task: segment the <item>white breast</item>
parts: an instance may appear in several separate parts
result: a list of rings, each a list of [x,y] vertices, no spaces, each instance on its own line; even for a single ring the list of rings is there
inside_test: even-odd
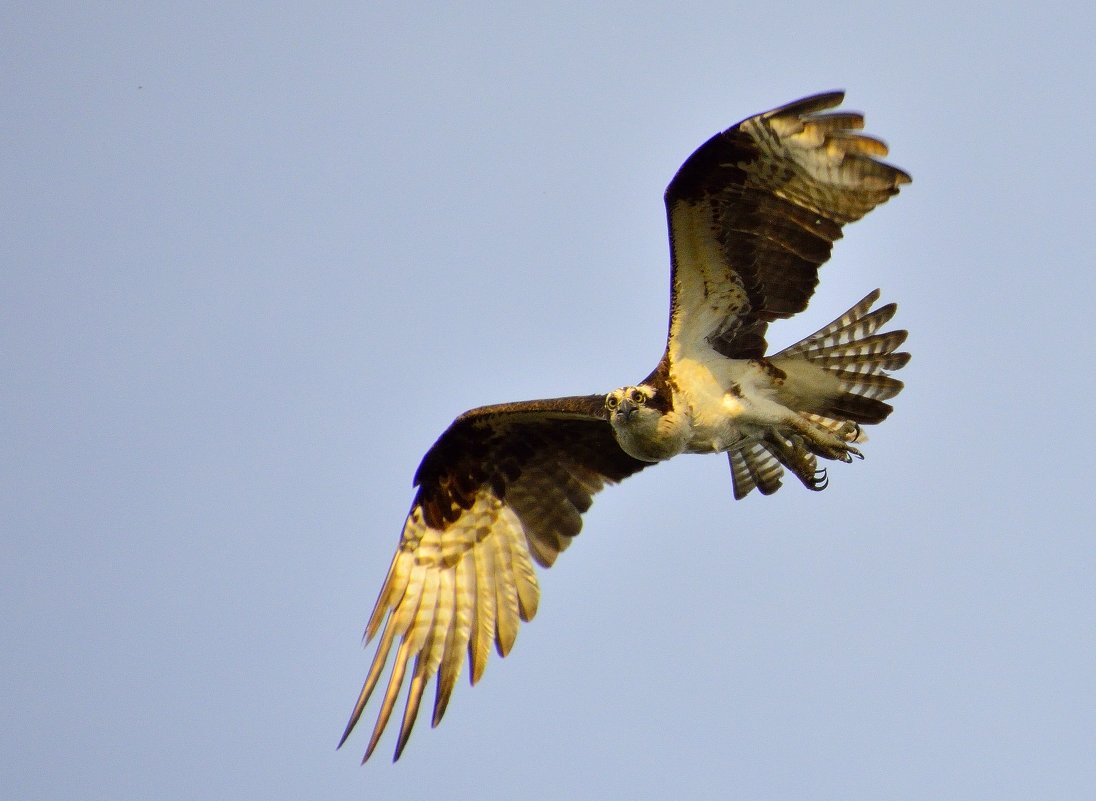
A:
[[[721,452],[746,440],[761,436],[766,430],[782,421],[789,411],[777,398],[780,388],[769,371],[756,361],[725,358],[713,351],[710,356],[683,359],[673,367],[672,373],[680,394],[674,401],[688,410],[692,424],[692,434],[686,450],[697,453]]]

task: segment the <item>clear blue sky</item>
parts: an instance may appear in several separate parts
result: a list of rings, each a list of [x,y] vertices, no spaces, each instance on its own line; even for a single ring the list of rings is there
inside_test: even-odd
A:
[[[1094,13],[1081,3],[1007,3],[971,10],[910,4],[567,4],[534,11],[436,4],[41,4],[8,9],[0,34],[3,110],[0,162],[0,531],[0,785],[9,799],[670,799],[1078,799],[1096,798],[1096,542],[1090,433],[1093,381]],[[391,766],[392,731],[366,768],[357,766],[369,731],[334,749],[369,662],[358,640],[397,541],[419,457],[457,412],[485,403],[607,390],[643,377],[661,353],[669,288],[662,190],[682,160],[711,134],[758,110],[838,87],[915,180],[900,196],[845,232],[807,314],[770,332],[779,347],[820,326],[877,285],[896,302],[912,356],[893,417],[871,433],[866,462],[835,466],[825,493],[793,487],[735,504],[724,458],[684,456],[599,495],[579,540],[542,579],[542,611],[474,689],[463,678],[439,729],[420,723],[402,761]]]

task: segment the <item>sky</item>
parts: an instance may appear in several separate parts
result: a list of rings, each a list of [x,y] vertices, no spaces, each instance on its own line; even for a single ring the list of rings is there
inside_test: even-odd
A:
[[[516,4],[184,4],[20,4],[7,10],[0,34],[0,227],[0,682],[0,785],[9,799],[664,799],[1091,799],[1096,796],[1096,505],[1091,488],[1092,325],[1096,11],[1079,3],[949,4],[898,3]],[[808,94],[840,87],[914,183],[845,233],[806,313],[769,330],[778,348],[820,327],[876,286],[897,303],[912,357],[893,416],[871,432],[864,462],[832,467],[827,491],[811,494],[792,481],[776,495],[734,502],[725,458],[688,455],[599,494],[577,541],[541,579],[541,611],[474,689],[462,678],[439,728],[420,722],[402,759],[393,766],[394,731],[360,767],[372,720],[335,750],[370,660],[359,639],[397,542],[419,457],[459,411],[494,402],[606,391],[646,376],[664,347],[669,277],[662,189],[698,144],[742,118]]]

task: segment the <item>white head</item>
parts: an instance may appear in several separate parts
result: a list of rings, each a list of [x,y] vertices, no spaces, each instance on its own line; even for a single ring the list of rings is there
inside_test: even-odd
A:
[[[654,419],[661,416],[662,411],[647,403],[657,395],[655,388],[648,385],[642,385],[617,388],[605,396],[605,407],[610,416],[610,420],[615,427],[619,425],[633,425],[645,419]]]
[[[605,408],[617,440],[624,451],[633,457],[647,461],[659,461],[681,452],[684,442],[673,428],[666,425],[670,420],[672,413],[670,402],[653,386],[649,384],[617,388],[605,396]]]

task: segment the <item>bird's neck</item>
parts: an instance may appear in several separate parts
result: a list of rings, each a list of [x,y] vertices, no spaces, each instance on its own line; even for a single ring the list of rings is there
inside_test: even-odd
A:
[[[613,424],[615,435],[618,443],[624,451],[635,458],[649,462],[656,462],[671,458],[683,452],[689,440],[690,430],[687,416],[674,410],[660,415],[638,415],[627,422]]]

